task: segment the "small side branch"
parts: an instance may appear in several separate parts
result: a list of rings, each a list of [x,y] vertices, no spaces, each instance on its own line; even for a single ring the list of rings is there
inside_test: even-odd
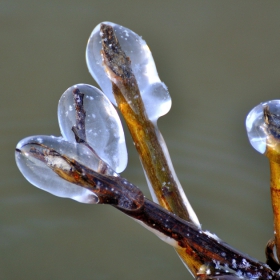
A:
[[[279,212],[280,206],[280,146],[280,116],[272,111],[271,113],[269,106],[265,106],[263,110],[263,114],[265,123],[267,128],[268,137],[266,143],[266,150],[265,155],[269,158],[270,164],[270,186],[272,206],[274,218],[274,232],[275,246],[278,259],[279,261],[280,257],[280,210]]]
[[[72,127],[72,131],[74,132],[75,138],[77,143],[82,143],[86,142],[85,123],[86,113],[83,106],[83,99],[84,95],[77,87],[73,92],[73,96],[75,104],[76,114],[76,125]]]
[[[179,186],[175,179],[176,175],[173,173],[171,163],[167,159],[158,136],[160,133],[153,123],[148,119],[145,108],[138,85],[132,70],[130,60],[122,49],[114,32],[113,27],[105,24],[101,24],[102,44],[102,48],[101,53],[103,57],[105,69],[111,79],[113,92],[119,108],[128,126],[136,148],[139,154],[143,166],[160,204],[165,208],[188,221],[193,222],[192,217],[188,210],[179,190]]]

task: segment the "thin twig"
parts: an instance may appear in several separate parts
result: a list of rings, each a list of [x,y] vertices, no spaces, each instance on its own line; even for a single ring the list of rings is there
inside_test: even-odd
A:
[[[276,252],[279,261],[280,259],[280,116],[274,114],[270,111],[268,106],[264,106],[264,119],[267,126],[268,137],[266,145],[266,150],[265,155],[269,158],[270,166],[270,185],[272,206],[274,217],[274,233]]]
[[[72,131],[74,132],[75,138],[77,143],[81,143],[86,142],[86,136],[85,123],[86,113],[83,107],[83,100],[84,94],[77,88],[73,90],[73,96],[75,104],[76,118],[76,125],[72,127]]]
[[[112,88],[118,107],[122,114],[126,122],[146,174],[153,189],[159,203],[166,209],[174,213],[180,217],[197,225],[199,225],[198,219],[194,220],[195,213],[188,202],[186,197],[174,171],[167,149],[159,131],[148,118],[146,112],[141,96],[136,79],[131,68],[131,62],[122,49],[114,32],[113,28],[109,25],[101,24],[102,48],[101,53],[106,71],[112,82]],[[197,265],[191,257],[184,252],[177,250],[178,254],[187,265],[194,275],[195,274]]]
[[[74,134],[76,142],[85,145],[99,160],[98,172],[102,174],[106,174],[106,172],[110,169],[109,165],[102,160],[96,152],[89,144],[87,141],[86,134],[86,112],[84,108],[84,102],[83,104],[84,94],[78,89],[80,88],[75,88],[73,91],[73,97],[75,105],[76,117],[76,125],[72,127],[72,130]]]
[[[120,110],[125,119],[142,162],[145,170],[154,189],[160,204],[170,211],[175,213],[186,220],[191,221],[190,216],[181,197],[165,156],[158,138],[156,129],[153,123],[148,119],[138,86],[134,75],[132,71],[130,61],[122,49],[119,43],[112,27],[101,23],[102,45],[102,55],[104,59],[104,64],[109,75],[111,77],[114,95]]]

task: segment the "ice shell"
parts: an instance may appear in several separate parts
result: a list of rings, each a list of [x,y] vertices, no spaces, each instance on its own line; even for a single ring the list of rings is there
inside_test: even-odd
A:
[[[171,104],[171,98],[165,85],[159,78],[151,52],[145,41],[138,35],[131,30],[115,23],[107,22],[102,22],[113,27],[119,42],[123,50],[130,59],[132,69],[138,83],[139,89],[146,108],[147,114],[151,121],[156,121],[161,116],[166,114],[170,110]],[[104,69],[101,54],[101,47],[102,49],[100,30],[100,23],[94,29],[89,38],[86,50],[86,61],[90,73],[106,95],[115,106],[116,102],[112,91],[112,84]]]
[[[115,109],[106,96],[98,89],[90,85],[84,84],[77,84],[67,89],[60,98],[58,106],[58,119],[61,132],[63,137],[67,140],[74,143],[75,141],[75,137],[71,127],[76,126],[76,116],[75,105],[73,95],[73,91],[78,88],[84,95],[84,107],[86,114],[85,124],[87,141],[89,145],[93,148],[100,158],[110,165],[110,167],[119,173],[125,169],[127,164],[127,152],[124,134],[121,122]]]
[[[250,111],[246,119],[246,128],[249,140],[252,146],[259,152],[263,154],[264,154],[266,150],[268,133],[267,130],[267,125],[265,124],[264,117],[264,106],[268,106],[271,113],[275,114],[280,115],[280,100],[272,100],[270,101],[264,102],[258,105]]]
[[[99,159],[92,154],[84,145],[72,143],[66,141],[60,137],[48,136],[33,136],[24,139],[19,142],[16,148],[22,152],[15,151],[16,162],[20,171],[29,182],[39,188],[59,197],[63,197],[70,198],[83,203],[98,203],[98,198],[95,194],[88,190],[65,180],[60,177],[45,163],[36,158],[30,150],[34,147],[41,147],[35,144],[43,145],[79,162],[94,170],[97,170]],[[67,162],[61,159],[59,163],[56,160],[55,164],[60,164],[62,168],[67,168]]]

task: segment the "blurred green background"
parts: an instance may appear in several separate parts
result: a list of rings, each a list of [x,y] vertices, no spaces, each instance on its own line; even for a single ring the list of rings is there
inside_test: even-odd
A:
[[[68,87],[77,83],[95,84],[87,70],[84,56],[87,40],[93,28],[102,21],[111,21],[128,27],[143,37],[151,48],[160,77],[168,86],[173,102],[171,111],[159,121],[159,127],[167,143],[178,176],[203,226],[236,248],[264,261],[264,246],[273,233],[269,186],[269,169],[267,160],[252,149],[247,139],[244,123],[248,111],[260,102],[280,98],[280,1],[140,1],[82,0],[76,1],[56,0],[40,1],[0,0],[0,41],[1,116],[0,221],[0,279],[7,279],[177,279],[192,279],[172,248],[133,221],[109,206],[86,205],[52,196],[30,185],[19,172],[14,162],[14,149],[18,141],[26,136],[39,134],[60,135],[56,114],[59,97]],[[128,134],[129,164],[123,175],[136,184],[149,196],[144,175]]]

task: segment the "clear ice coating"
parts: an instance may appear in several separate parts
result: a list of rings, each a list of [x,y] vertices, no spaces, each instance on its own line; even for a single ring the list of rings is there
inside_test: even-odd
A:
[[[161,116],[165,115],[170,110],[171,104],[171,99],[167,87],[159,78],[151,52],[148,46],[141,36],[138,35],[129,29],[117,24],[109,22],[102,22],[113,27],[120,44],[123,50],[130,59],[132,69],[138,83],[139,88],[146,110],[148,116],[150,120],[155,121]],[[100,30],[100,23],[93,30],[88,41],[86,52],[86,61],[90,73],[106,95],[115,106],[116,102],[112,91],[112,84],[104,69],[101,54],[101,47],[102,49]]]
[[[119,173],[125,169],[127,164],[127,152],[124,134],[120,119],[114,107],[105,95],[98,89],[90,85],[84,84],[77,84],[67,89],[60,98],[58,106],[58,119],[61,132],[63,137],[70,142],[75,143],[75,137],[71,127],[76,126],[76,116],[75,105],[73,95],[73,91],[78,88],[84,95],[83,102],[86,113],[85,124],[87,143],[93,148],[100,158],[108,164],[114,170]]]
[[[246,119],[246,128],[249,140],[254,149],[255,149],[260,153],[264,154],[266,150],[267,143],[267,139],[269,134],[267,130],[267,126],[264,119],[264,109],[267,105],[268,107],[270,112],[279,116],[280,116],[280,100],[273,100],[265,102],[264,102],[258,105],[250,111]]]
[[[33,137],[28,137],[20,141],[17,145],[15,155],[17,166],[26,179],[33,185],[54,195],[61,197],[70,198],[83,203],[93,204],[98,203],[98,197],[90,191],[77,185],[70,183],[56,174],[50,167],[50,165],[56,165],[63,169],[67,169],[70,168],[69,164],[62,159],[53,157],[46,155],[43,157],[45,162],[37,158],[32,150],[36,149],[43,153],[48,149],[53,149],[61,154],[77,161],[96,171],[98,168],[99,160],[88,148],[83,145],[69,142],[60,137],[48,136],[31,136]]]
[[[181,186],[173,168],[167,148],[162,136],[158,130],[156,125],[157,119],[165,114],[170,110],[171,104],[171,98],[167,89],[164,83],[162,83],[158,75],[154,61],[150,50],[145,41],[138,35],[129,29],[111,22],[103,22],[95,27],[89,38],[86,50],[86,60],[89,71],[111,102],[116,106],[116,102],[112,90],[112,83],[110,79],[107,75],[103,63],[101,54],[102,44],[102,33],[100,33],[100,28],[101,24],[106,24],[112,26],[114,30],[122,49],[130,59],[133,72],[135,76],[148,117],[155,125],[160,144],[163,150],[173,176],[176,181],[180,194],[187,208],[191,220],[200,228],[200,224]],[[147,179],[154,201],[157,201],[152,185],[148,178]]]

